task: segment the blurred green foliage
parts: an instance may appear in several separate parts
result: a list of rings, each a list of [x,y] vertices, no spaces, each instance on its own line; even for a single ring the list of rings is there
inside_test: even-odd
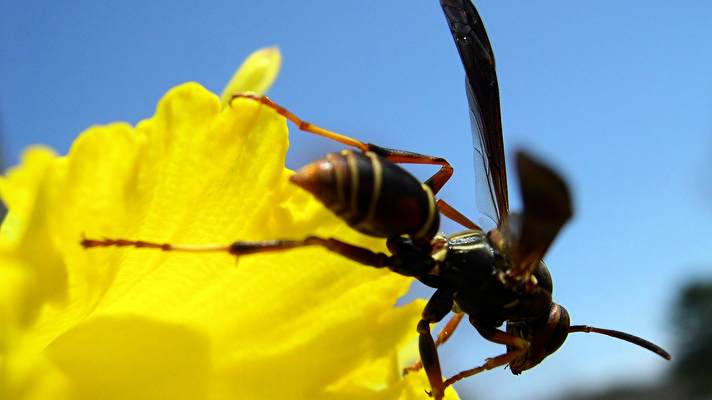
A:
[[[672,374],[672,380],[688,388],[693,394],[712,396],[712,282],[694,282],[687,285],[681,292],[674,308],[673,319],[677,343],[676,360]]]

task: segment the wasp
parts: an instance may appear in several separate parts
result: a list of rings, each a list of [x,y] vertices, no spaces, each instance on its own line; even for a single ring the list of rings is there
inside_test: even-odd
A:
[[[267,97],[239,93],[232,98],[249,98],[273,109],[294,123],[303,131],[328,138],[353,148],[329,155],[302,168],[290,178],[291,182],[306,190],[354,229],[368,235],[385,239],[389,254],[379,253],[332,238],[312,236],[297,240],[239,241],[226,245],[195,246],[122,239],[82,239],[83,247],[126,246],[156,248],[165,251],[224,251],[236,256],[286,250],[306,246],[318,246],[367,266],[388,269],[396,273],[414,278],[435,289],[424,310],[418,325],[420,361],[406,368],[404,374],[424,368],[430,383],[432,397],[442,399],[445,388],[462,379],[493,368],[508,365],[512,373],[518,374],[535,366],[561,346],[570,332],[592,332],[606,335],[638,345],[670,361],[670,354],[655,344],[629,333],[583,325],[571,325],[567,309],[552,300],[552,276],[542,259],[561,229],[574,214],[568,185],[554,170],[524,151],[516,153],[516,164],[523,201],[522,213],[510,213],[502,132],[498,83],[493,52],[481,18],[470,0],[439,0],[466,73],[466,91],[472,125],[476,169],[481,187],[477,194],[478,209],[497,226],[487,232],[436,195],[453,174],[453,168],[444,158],[377,146],[309,123]],[[483,364],[443,380],[437,348],[448,339],[465,315],[482,338],[507,347],[502,354],[487,359]],[[439,165],[438,171],[423,183],[419,181],[399,164]],[[438,234],[441,214],[463,225],[468,230],[449,236]],[[442,321],[450,312],[455,313],[434,340],[429,326]]]

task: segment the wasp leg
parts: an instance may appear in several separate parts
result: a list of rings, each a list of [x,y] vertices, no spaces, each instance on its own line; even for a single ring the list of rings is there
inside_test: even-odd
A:
[[[225,245],[182,245],[123,239],[89,239],[85,238],[81,241],[81,245],[86,248],[95,247],[125,247],[152,248],[165,251],[200,252],[226,252],[236,256],[240,256],[258,253],[280,251],[307,246],[320,246],[359,263],[378,268],[387,267],[393,265],[392,258],[385,254],[374,252],[370,250],[331,238],[324,238],[311,236],[301,240],[240,241]]]
[[[440,165],[440,169],[432,176],[426,180],[425,184],[432,190],[433,194],[437,193],[451,177],[454,171],[453,167],[444,158],[427,155],[406,151],[381,147],[368,142],[368,150],[373,152],[394,163],[420,164],[435,165]]]
[[[366,143],[354,138],[323,128],[319,126],[303,120],[286,108],[276,103],[266,96],[257,95],[246,93],[233,95],[230,101],[230,105],[234,99],[244,98],[254,100],[274,110],[298,126],[302,131],[325,137],[343,144],[357,148],[364,152],[370,151],[379,155],[394,163],[428,164],[441,166],[440,170],[424,183],[430,187],[434,194],[437,193],[453,174],[453,167],[443,158],[426,155],[405,151],[381,147],[370,143]]]
[[[438,199],[436,203],[439,210],[443,215],[469,229],[482,231],[482,228],[480,227],[468,218],[442,199]]]
[[[357,148],[364,152],[369,151],[369,146],[365,143],[353,138],[320,127],[309,122],[305,121],[284,107],[276,103],[266,96],[247,93],[232,94],[229,105],[235,100],[241,98],[250,99],[259,102],[275,111],[297,125],[300,130],[331,139],[340,143]]]
[[[459,325],[464,315],[464,312],[459,312],[454,315],[447,323],[443,328],[439,334],[436,340],[436,346],[443,344],[449,339]]]
[[[405,239],[398,237],[389,239],[388,243],[392,256],[381,253],[377,253],[365,248],[347,243],[333,238],[323,238],[315,236],[310,236],[302,240],[237,241],[229,244],[219,244],[197,245],[162,243],[137,240],[104,238],[100,239],[92,239],[84,238],[80,243],[84,248],[103,247],[129,247],[157,249],[163,251],[202,252],[223,252],[238,256],[287,250],[307,246],[320,246],[324,248],[361,264],[377,268],[387,268],[396,273],[406,276],[419,276],[428,272],[435,266],[434,261],[425,250]]]
[[[455,314],[447,323],[442,329],[438,335],[435,341],[435,346],[438,347],[443,344],[447,341],[458,326],[462,319],[465,313],[461,312]],[[415,372],[419,370],[423,367],[422,361],[418,360],[417,362],[408,367],[404,368],[403,373],[404,375],[411,372]]]
[[[430,333],[430,324],[440,322],[450,311],[453,304],[452,292],[442,289],[438,289],[429,300],[422,313],[422,317],[417,326],[417,330],[419,334],[419,351],[422,362],[431,386],[431,390],[428,394],[437,400],[442,399],[446,385],[443,380],[436,345]]]
[[[510,363],[519,354],[514,352],[510,352],[491,358],[486,359],[485,363],[481,366],[471,369],[459,372],[459,373],[447,379],[444,384],[444,387],[448,387],[458,381],[481,372],[499,367]]]
[[[484,364],[478,367],[459,372],[445,381],[444,386],[447,387],[460,380],[478,373],[508,364],[515,359],[523,354],[529,348],[529,342],[521,337],[514,336],[495,328],[481,326],[473,322],[473,324],[480,334],[486,339],[495,343],[506,345],[510,348],[514,349],[495,357],[486,359]]]
[[[262,252],[278,251],[283,250],[306,246],[319,246],[362,264],[378,268],[388,267],[392,265],[392,258],[383,253],[377,253],[365,248],[354,245],[332,238],[323,238],[314,236],[310,236],[302,240],[282,240],[255,242],[238,241],[233,243],[230,247],[230,253],[237,256]]]

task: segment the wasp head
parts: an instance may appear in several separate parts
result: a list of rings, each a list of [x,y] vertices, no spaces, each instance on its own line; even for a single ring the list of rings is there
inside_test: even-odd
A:
[[[530,344],[520,357],[515,358],[510,364],[511,372],[516,375],[537,365],[545,358],[559,349],[564,342],[569,332],[570,321],[568,312],[564,307],[553,302],[548,313],[549,314],[535,320],[518,322],[509,322],[507,325],[507,333],[527,340]],[[508,346],[508,351],[517,351],[517,349]]]

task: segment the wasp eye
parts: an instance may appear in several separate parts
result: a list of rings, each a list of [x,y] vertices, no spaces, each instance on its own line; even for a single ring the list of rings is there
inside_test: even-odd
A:
[[[557,350],[563,344],[567,337],[570,324],[569,314],[565,308],[559,304],[553,303],[549,315],[549,319],[546,327],[549,339],[546,348],[547,356]]]

